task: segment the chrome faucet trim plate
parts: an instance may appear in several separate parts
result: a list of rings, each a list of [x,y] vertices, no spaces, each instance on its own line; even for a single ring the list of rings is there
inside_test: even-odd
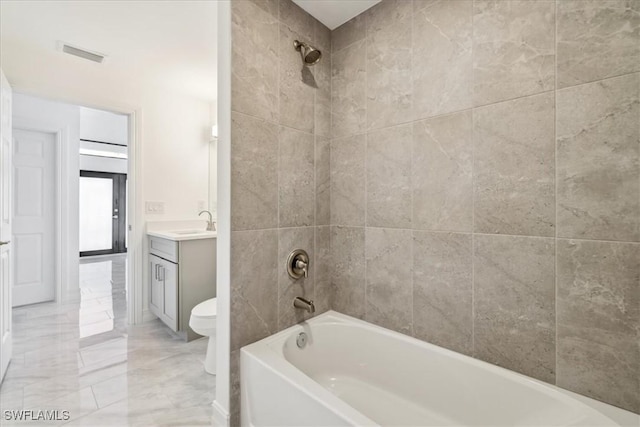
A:
[[[309,258],[307,253],[302,249],[297,249],[292,251],[287,260],[287,270],[290,277],[296,280],[303,277],[308,278]]]

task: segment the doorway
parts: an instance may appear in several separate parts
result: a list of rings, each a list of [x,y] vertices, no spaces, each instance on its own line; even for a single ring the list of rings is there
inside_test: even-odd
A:
[[[67,303],[81,301],[84,295],[108,292],[102,283],[110,285],[118,300],[125,303],[116,310],[102,310],[123,317],[123,322],[136,323],[141,291],[133,284],[142,282],[136,278],[140,271],[135,267],[139,253],[139,245],[132,244],[127,235],[130,230],[136,231],[135,224],[139,206],[135,201],[136,193],[135,166],[137,157],[133,148],[138,135],[133,112],[119,113],[50,100],[15,92],[12,102],[14,136],[9,146],[13,159],[11,163],[11,216],[17,226],[13,226],[11,239],[15,255],[11,257],[12,277],[12,306],[23,306],[49,301]],[[81,226],[80,192],[101,196],[102,192],[94,191],[96,182],[99,188],[109,187],[107,203],[94,196],[94,205],[104,204],[108,207],[103,216],[107,218],[108,232],[106,239],[93,233],[93,240],[108,240],[108,244],[93,246],[80,244]],[[97,279],[95,274],[79,264],[93,264],[93,270],[97,270],[97,257],[119,257],[111,263],[111,274],[104,268],[104,278]],[[94,184],[94,190],[87,191],[87,182]],[[106,328],[106,323],[91,330],[101,330]],[[102,219],[98,214],[91,221]],[[137,235],[133,242],[140,242]],[[88,323],[88,317],[82,321]]]
[[[80,215],[79,243],[80,257],[126,253],[127,249],[127,174],[103,172],[80,170],[79,199]]]

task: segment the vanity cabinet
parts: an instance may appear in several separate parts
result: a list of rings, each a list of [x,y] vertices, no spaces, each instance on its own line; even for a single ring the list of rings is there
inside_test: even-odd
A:
[[[199,303],[216,296],[216,238],[177,241],[149,235],[149,289],[149,310],[173,330],[189,341],[201,337],[188,326],[192,308]]]

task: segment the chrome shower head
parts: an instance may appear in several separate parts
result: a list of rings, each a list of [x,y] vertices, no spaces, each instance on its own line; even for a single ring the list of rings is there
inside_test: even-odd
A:
[[[314,65],[319,62],[322,54],[321,51],[301,41],[295,40],[294,43],[294,48],[301,53],[301,56],[304,64],[309,66]]]

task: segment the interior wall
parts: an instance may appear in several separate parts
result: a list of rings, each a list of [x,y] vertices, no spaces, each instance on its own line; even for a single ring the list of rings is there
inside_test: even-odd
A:
[[[79,158],[79,170],[118,173],[123,174],[127,174],[128,170],[127,159],[118,159],[114,158],[80,155]]]
[[[640,414],[640,243],[640,140],[640,1],[489,1],[481,0],[427,1],[386,0],[332,32],[331,240],[333,309],[472,356]]]
[[[328,139],[330,131],[330,31],[289,0],[265,2],[241,1],[232,1],[231,168],[231,403],[230,408],[232,425],[239,424],[239,348],[310,317],[292,306],[294,297],[299,296],[314,300],[317,314],[329,309],[329,282],[327,258],[329,238],[329,172]],[[295,248],[305,249],[311,258],[309,278],[292,281],[287,274],[284,264],[288,255]],[[313,67],[303,67],[300,55],[293,47],[294,38],[310,43],[324,52],[321,62]]]
[[[128,116],[79,106],[80,116],[80,150],[85,149],[104,151],[116,154],[127,154],[129,134]],[[126,158],[96,156],[95,155],[80,154],[79,160],[80,164],[79,169],[82,170],[128,174],[128,162]]]
[[[12,110],[14,128],[38,130],[61,133],[60,162],[57,166],[61,168],[61,192],[58,196],[61,207],[60,230],[61,242],[56,242],[56,247],[62,249],[61,266],[61,293],[56,296],[64,301],[79,299],[78,271],[79,249],[79,231],[77,226],[79,219],[79,202],[77,189],[79,185],[79,124],[80,118],[79,107],[47,100],[22,94],[14,91]]]
[[[104,142],[126,146],[129,138],[128,117],[122,114],[115,114],[111,112],[84,107],[80,107],[80,137],[82,140]]]
[[[9,52],[3,52],[3,69],[14,89],[20,92],[74,104],[127,113],[140,110],[142,161],[141,177],[143,190],[143,200],[164,202],[164,214],[144,214],[144,220],[174,220],[197,219],[199,201],[208,202],[210,111],[211,101],[159,87],[151,82],[145,85],[111,76],[98,65],[60,55],[56,52],[34,55]],[[43,69],[49,70],[42,74]]]

